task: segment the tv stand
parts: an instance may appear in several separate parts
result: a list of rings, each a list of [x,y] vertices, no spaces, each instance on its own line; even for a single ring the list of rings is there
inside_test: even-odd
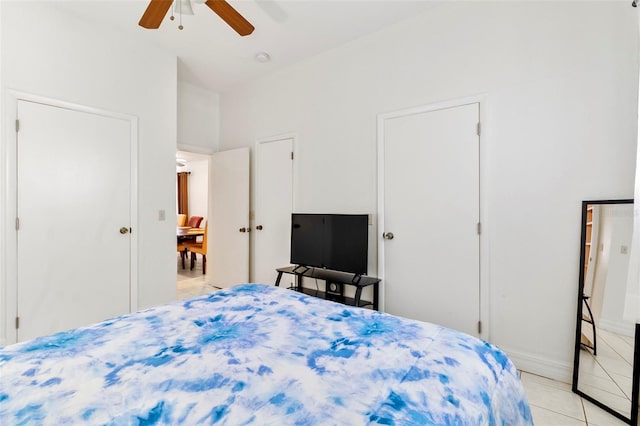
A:
[[[375,310],[379,309],[378,303],[379,299],[379,287],[380,279],[372,277],[318,268],[310,268],[302,265],[277,268],[278,275],[274,286],[279,286],[283,273],[295,275],[295,285],[289,288],[303,293],[317,297],[335,301],[348,305],[361,307],[370,306]],[[302,287],[302,278],[304,277],[325,280],[327,290],[334,284],[337,287],[336,291],[321,291]],[[372,285],[373,287],[373,301],[361,300],[362,289]],[[356,287],[355,296],[352,298],[344,296],[343,291],[343,285],[348,285]]]
[[[295,274],[303,274],[310,270],[310,268],[306,266],[302,265],[296,265],[292,272]],[[304,269],[302,272],[301,269]]]

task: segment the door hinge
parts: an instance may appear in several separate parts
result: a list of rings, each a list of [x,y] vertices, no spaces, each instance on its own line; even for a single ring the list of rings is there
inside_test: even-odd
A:
[[[15,225],[15,229],[18,230],[20,229],[20,222],[19,218],[16,218]]]
[[[291,152],[291,160],[294,160],[294,152]]]
[[[15,122],[15,128],[16,132],[19,132],[20,127],[20,123],[19,119],[16,119]]]
[[[481,334],[482,332],[482,325],[481,321],[478,321],[477,325],[478,327],[478,334]]]
[[[16,316],[15,321],[15,328],[18,329],[19,327],[20,320],[18,316]]]
[[[477,124],[476,132],[477,130],[477,135],[480,136],[481,134],[481,124],[479,121]]]
[[[479,221],[477,224],[477,234],[480,235],[481,235],[481,231],[482,231],[481,227],[481,223]]]

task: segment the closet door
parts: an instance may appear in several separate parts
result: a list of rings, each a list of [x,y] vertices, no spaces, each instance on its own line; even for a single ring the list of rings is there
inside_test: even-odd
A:
[[[256,145],[255,209],[254,262],[254,269],[252,280],[260,283],[273,284],[277,278],[276,268],[289,265],[290,256],[291,218],[293,199],[293,138],[286,138],[280,140],[261,142]]]
[[[55,106],[19,100],[17,108],[20,126],[17,135],[17,216],[19,223],[17,234],[17,315],[19,319],[16,337],[19,341],[85,325],[130,312],[131,188],[131,121]]]
[[[380,236],[381,254],[379,261],[384,281],[385,310],[393,314],[439,324],[475,335],[479,335],[478,326],[480,315],[480,243],[478,231],[480,198],[479,189],[479,103],[432,110],[416,110],[383,119],[383,150],[381,207],[383,211]]]

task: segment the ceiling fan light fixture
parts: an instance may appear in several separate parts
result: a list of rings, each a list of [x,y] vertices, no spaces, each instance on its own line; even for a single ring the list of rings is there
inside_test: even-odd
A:
[[[174,14],[189,15],[194,15],[194,14],[190,0],[175,0],[174,3]]]

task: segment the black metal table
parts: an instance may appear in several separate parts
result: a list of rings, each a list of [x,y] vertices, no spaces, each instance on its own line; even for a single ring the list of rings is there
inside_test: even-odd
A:
[[[283,273],[295,275],[295,285],[291,289],[310,295],[335,301],[345,304],[359,307],[370,306],[377,311],[379,307],[379,284],[381,280],[375,277],[355,275],[351,273],[347,273],[319,268],[309,268],[301,266],[289,266],[276,269],[278,274],[275,285],[279,287]],[[327,291],[322,291],[302,287],[302,278],[304,277],[325,280]],[[361,300],[362,290],[369,286],[373,286],[373,301]],[[355,296],[352,298],[344,296],[344,285],[356,287]]]

